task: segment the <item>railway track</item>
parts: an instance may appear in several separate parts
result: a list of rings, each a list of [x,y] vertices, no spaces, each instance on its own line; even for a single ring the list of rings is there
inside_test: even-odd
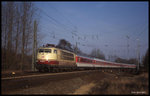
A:
[[[36,75],[41,74],[52,73],[50,74],[56,73],[69,72],[82,71],[84,70],[78,70],[80,69],[77,70],[67,70],[55,71],[55,70],[50,72],[46,72],[32,71],[28,71],[16,72],[18,71],[14,72],[16,71],[8,72],[2,72],[2,76],[1,74],[2,78],[2,79],[7,78],[12,78],[10,77],[14,78],[20,76],[34,75],[38,74]]]
[[[90,73],[93,73],[99,71],[97,70],[88,70],[84,71],[77,71],[69,72],[53,73],[40,73],[39,75],[39,73],[27,75],[18,76],[10,77],[5,77],[1,78],[2,84],[1,82],[2,86],[1,84],[2,92],[6,93],[5,92],[16,90],[19,89],[30,88],[28,87],[38,86],[44,84],[46,84],[46,82],[55,81],[70,79],[75,77],[87,75]]]
[[[38,71],[26,71],[12,74],[14,73],[12,72],[13,73],[2,74],[2,76],[1,80],[9,80],[14,79],[29,78],[36,77],[47,76],[58,75],[63,74],[61,75],[65,74],[69,74],[81,72],[92,71],[98,71],[96,70],[85,70],[87,71],[81,70],[83,71],[79,70],[81,71],[77,70],[75,71],[71,71],[67,72],[69,71],[54,72],[44,72],[42,73]],[[115,72],[117,74],[121,72],[117,72],[110,70],[99,70],[102,72],[107,72],[114,73]]]
[[[78,73],[83,73],[87,72],[98,71],[96,70],[88,70],[84,71],[79,71],[67,72],[63,72],[55,73],[57,72],[53,73],[50,73],[46,72],[48,73],[44,72],[46,73],[35,72],[29,73],[31,72],[27,73],[14,75],[10,75],[6,77],[2,77],[1,80],[6,80],[19,79],[26,78],[39,77],[48,76],[61,75],[69,74]]]

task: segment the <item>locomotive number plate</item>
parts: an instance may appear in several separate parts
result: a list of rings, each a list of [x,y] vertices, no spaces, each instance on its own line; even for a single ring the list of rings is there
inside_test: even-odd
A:
[[[44,60],[40,60],[40,62],[44,62]]]

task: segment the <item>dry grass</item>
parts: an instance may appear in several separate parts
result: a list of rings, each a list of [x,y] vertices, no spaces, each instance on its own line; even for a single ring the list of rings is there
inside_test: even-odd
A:
[[[112,78],[111,79],[111,80],[107,78],[104,79],[97,83],[97,86],[95,88],[94,87],[90,93],[91,94],[118,94],[116,95],[125,94],[149,94],[148,89],[149,84],[148,83],[148,73],[142,73],[144,74],[133,76],[134,77],[122,76],[115,76]]]

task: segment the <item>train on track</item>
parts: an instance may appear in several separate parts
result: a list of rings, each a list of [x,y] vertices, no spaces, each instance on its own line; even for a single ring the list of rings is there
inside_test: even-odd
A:
[[[78,55],[73,52],[72,52],[58,48],[54,45],[50,44],[46,44],[48,45],[44,47],[41,47],[38,49],[36,63],[35,65],[36,69],[37,69],[42,72],[43,71],[47,71],[45,72],[56,70],[54,71],[69,70],[74,70],[83,69],[81,70],[88,69],[113,69],[118,70],[116,69],[122,70],[127,69],[125,70],[135,71],[137,68],[136,64],[128,64],[112,62],[103,60],[100,59],[87,57]]]

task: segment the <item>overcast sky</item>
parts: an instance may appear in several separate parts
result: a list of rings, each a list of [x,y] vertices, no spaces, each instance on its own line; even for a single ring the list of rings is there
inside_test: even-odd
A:
[[[105,55],[107,59],[109,55],[115,55],[119,56],[123,58],[136,58],[137,54],[137,43],[138,41],[135,39],[139,39],[140,46],[140,53],[142,57],[148,49],[148,42],[149,37],[148,30],[148,16],[149,18],[148,9],[148,2],[60,2],[56,1],[58,2],[34,2],[36,7],[40,8],[40,16],[41,14],[40,23],[40,28],[39,32],[41,32],[43,36],[42,40],[42,44],[50,43],[54,44],[58,44],[59,40],[61,39],[65,39],[75,46],[76,41],[78,46],[83,52],[84,52],[88,54],[90,53],[92,49],[96,48],[102,50]],[[127,43],[128,41],[129,47],[129,52],[128,54]]]

